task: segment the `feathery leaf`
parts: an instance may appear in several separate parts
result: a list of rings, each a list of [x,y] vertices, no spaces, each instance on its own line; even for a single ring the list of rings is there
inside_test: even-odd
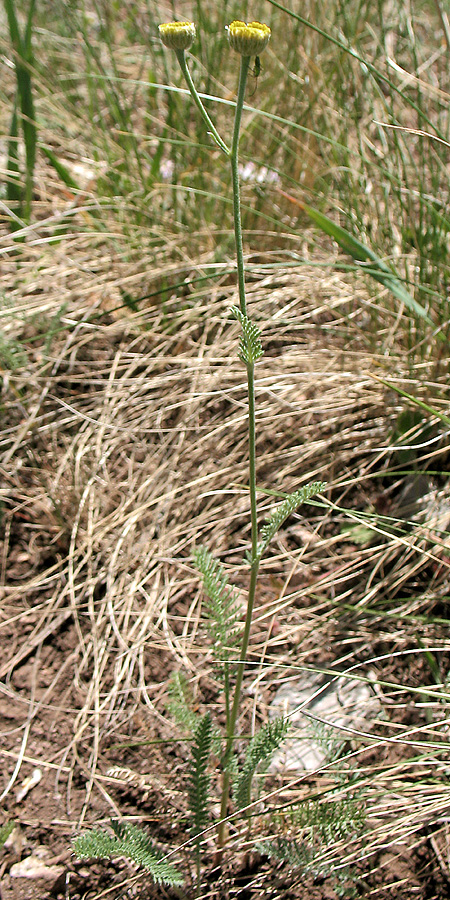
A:
[[[93,858],[124,857],[145,868],[156,883],[181,886],[184,880],[182,875],[173,866],[166,862],[161,852],[154,847],[146,832],[136,826],[114,820],[111,824],[114,834],[112,835],[102,830],[93,830],[76,838],[73,845],[76,855],[81,858]]]
[[[276,509],[261,530],[261,541],[258,547],[258,556],[261,557],[267,548],[270,542],[276,533],[289,516],[301,505],[319,492],[323,491],[326,486],[326,482],[311,482],[298,490],[288,495]]]
[[[245,315],[242,312],[238,307],[232,305],[231,310],[232,315],[240,322],[242,329],[242,333],[240,341],[240,351],[239,355],[243,362],[247,364],[253,364],[263,355],[263,351],[260,338],[260,331],[256,325]]]
[[[253,778],[257,769],[267,766],[274,752],[280,745],[286,736],[289,726],[287,720],[280,717],[266,723],[250,741],[247,748],[243,766],[235,781],[234,794],[238,808],[243,809],[251,803],[251,790]]]
[[[228,584],[227,577],[222,566],[205,547],[199,547],[194,552],[194,560],[197,568],[202,576],[204,589],[209,602],[205,603],[205,609],[208,619],[207,625],[214,647],[215,652],[220,659],[227,659],[230,651],[240,643],[240,608],[236,595]]]
[[[193,699],[186,676],[180,671],[171,674],[168,684],[168,690],[169,698],[166,705],[168,712],[172,715],[176,722],[184,727],[191,735],[198,723],[198,715],[194,712],[193,705]]]
[[[211,716],[208,712],[201,720],[194,733],[194,738],[192,750],[192,761],[189,774],[188,793],[189,806],[192,816],[191,834],[196,837],[207,827],[209,812],[209,795],[210,777],[207,770],[214,735]]]
[[[361,831],[365,820],[365,812],[360,797],[347,797],[343,799],[324,801],[310,801],[279,813],[276,817],[280,824],[288,827],[290,833],[295,834],[295,838],[279,835],[274,840],[259,842],[256,847],[262,854],[278,861],[282,861],[294,868],[298,867],[315,875],[330,875],[328,864],[320,860],[324,848],[328,849],[336,842]]]

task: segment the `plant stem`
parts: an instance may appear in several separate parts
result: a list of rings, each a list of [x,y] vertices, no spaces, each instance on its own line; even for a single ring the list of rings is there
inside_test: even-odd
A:
[[[218,133],[208,114],[196,89],[187,66],[184,50],[177,50],[176,53],[181,69],[192,97],[200,113],[215,141],[219,147],[226,155],[230,155],[229,149]]]
[[[227,731],[226,747],[223,762],[225,768],[229,763],[233,747],[237,718],[239,710],[242,685],[251,627],[259,564],[259,559],[255,558],[252,564],[245,623],[240,655],[238,664],[233,704]],[[223,848],[226,834],[226,819],[229,799],[230,781],[230,773],[225,769],[223,776],[220,817],[218,829],[218,849]]]
[[[256,445],[255,420],[254,362],[249,362],[247,366],[249,463],[249,483],[251,522],[251,571],[243,636],[237,669],[232,708],[227,726],[226,746],[223,760],[224,768],[222,790],[220,820],[218,830],[218,848],[222,848],[225,842],[227,813],[230,788],[230,774],[227,770],[232,754],[241,696],[243,678],[248,649],[253,613],[260,559],[258,555],[258,534],[256,488]],[[245,275],[242,236],[238,164],[238,151],[240,127],[246,82],[251,58],[242,56],[232,145],[230,157],[232,171],[234,222],[239,294],[241,312],[246,316]]]
[[[218,829],[218,847],[220,852],[225,842],[227,813],[230,789],[230,775],[228,768],[232,754],[241,696],[243,678],[248,649],[252,621],[260,559],[258,552],[258,534],[256,488],[256,458],[254,362],[247,362],[249,472],[249,484],[251,523],[251,571],[244,628],[236,676],[232,707],[230,713],[228,697],[226,703],[226,745],[223,760],[224,771],[223,775],[220,818]],[[246,84],[250,62],[250,56],[241,56],[240,72],[231,150],[222,140],[206,111],[194,85],[186,63],[184,50],[176,51],[179,63],[193,99],[212,136],[220,148],[230,159],[232,174],[234,226],[240,308],[243,315],[247,314],[245,290],[245,270],[242,235],[238,162],[239,137]]]
[[[250,57],[241,56],[241,61],[238,92],[235,113],[235,118],[232,145],[230,155],[232,173],[233,195],[233,209],[238,278],[239,295],[241,312],[246,316],[245,276],[240,205],[240,194],[238,164],[238,153],[240,129],[245,89],[250,61]]]

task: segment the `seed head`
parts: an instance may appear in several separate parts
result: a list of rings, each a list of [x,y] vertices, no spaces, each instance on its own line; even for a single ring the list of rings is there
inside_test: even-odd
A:
[[[229,43],[232,49],[244,56],[259,56],[267,45],[271,35],[271,29],[267,25],[256,22],[246,23],[235,19],[227,28]]]
[[[195,23],[186,21],[184,22],[175,22],[160,24],[159,29],[160,37],[164,45],[171,49],[178,50],[186,50],[191,46],[196,36]]]

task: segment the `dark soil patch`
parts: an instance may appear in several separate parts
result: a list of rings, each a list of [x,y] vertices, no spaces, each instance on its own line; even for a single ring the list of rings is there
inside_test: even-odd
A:
[[[16,822],[14,833],[1,855],[1,900],[85,900],[103,897],[149,900],[177,898],[175,891],[154,886],[127,863],[118,861],[89,863],[76,860],[69,845],[76,832],[75,824],[85,805],[87,774],[82,761],[67,763],[67,749],[71,744],[78,699],[70,663],[79,639],[69,617],[23,662],[16,666],[4,684],[0,701],[0,745],[7,763],[4,781],[12,775],[23,739],[25,721],[29,716],[30,727],[19,777],[4,801],[2,819]],[[431,824],[400,850],[385,849],[372,856],[369,862],[327,877],[296,873],[285,864],[272,864],[255,854],[224,860],[219,870],[205,858],[203,898],[254,900],[258,897],[309,900],[334,900],[340,897],[406,898],[426,900],[443,900],[449,895],[448,826]],[[163,847],[175,846],[186,838],[185,803],[181,790],[184,780],[183,747],[177,744],[172,755],[165,750],[163,762],[157,745],[116,748],[112,739],[110,747],[100,748],[99,769],[128,768],[137,776],[128,786],[105,781],[104,786],[126,819],[145,825]],[[56,865],[59,874],[46,879],[14,877],[14,865],[30,856],[40,858],[50,870]],[[128,723],[129,737],[135,741],[151,740],[167,731],[163,724],[156,732],[150,718],[143,712]],[[96,823],[106,821],[112,809],[96,788],[90,794],[84,822]],[[24,607],[18,603],[15,616],[9,606],[9,641],[13,657],[24,638],[20,615]],[[20,803],[15,799],[18,787],[37,765],[42,769],[42,779]],[[419,726],[423,715],[410,704],[393,717]],[[423,665],[412,657],[407,676],[408,683],[423,683]],[[384,750],[384,765],[392,765],[405,754],[387,745]],[[385,679],[390,681],[406,672],[394,664],[385,667]],[[33,614],[26,616],[26,629],[29,633],[34,623]],[[193,885],[187,889],[187,896],[192,896]],[[158,676],[165,674],[163,664]],[[160,776],[147,776],[156,771]]]

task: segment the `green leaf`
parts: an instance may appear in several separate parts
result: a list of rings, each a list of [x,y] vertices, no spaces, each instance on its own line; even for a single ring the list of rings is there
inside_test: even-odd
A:
[[[191,833],[194,837],[200,834],[208,826],[209,812],[209,797],[210,777],[207,771],[213,740],[213,728],[211,716],[208,712],[201,720],[194,734],[191,765],[189,775],[188,794],[189,806],[192,816]]]
[[[349,523],[351,524],[346,524],[341,527],[341,533],[344,539],[347,539],[353,543],[359,545],[364,545],[373,541],[374,535],[373,529],[363,524]]]
[[[263,351],[260,338],[260,331],[256,325],[245,315],[242,312],[238,307],[232,306],[230,311],[234,317],[240,322],[242,329],[242,335],[240,341],[240,350],[239,357],[247,364],[254,364],[263,355]]]
[[[0,365],[12,371],[16,371],[21,368],[25,367],[28,363],[28,357],[25,348],[20,342],[15,339],[8,339],[0,329]]]
[[[198,715],[194,712],[193,705],[193,699],[186,676],[180,671],[171,674],[168,684],[168,689],[169,699],[166,705],[169,713],[172,715],[176,722],[185,727],[190,734],[194,731],[198,723]]]
[[[13,821],[6,823],[0,827],[0,848],[2,848],[6,842],[7,839],[13,830],[15,825]]]
[[[68,170],[57,158],[50,148],[40,145],[41,150],[65,185],[72,190],[80,191],[79,186],[73,178]]]
[[[258,547],[258,557],[261,558],[273,537],[292,512],[305,502],[326,488],[326,482],[312,482],[295,492],[287,496],[274,512],[261,530],[261,535],[262,539]]]
[[[154,847],[146,832],[136,826],[112,820],[111,825],[114,835],[102,830],[93,830],[76,838],[73,845],[76,855],[81,858],[100,858],[125,857],[148,871],[156,883],[180,886],[184,883],[183,876],[171,865],[166,862],[161,852]]]
[[[243,809],[251,803],[251,791],[253,779],[257,769],[269,763],[274,752],[280,745],[285,738],[289,727],[288,721],[282,718],[276,718],[262,727],[258,733],[254,735],[248,745],[242,769],[235,780],[234,795],[238,808]]]
[[[229,651],[240,643],[241,627],[240,623],[241,611],[237,596],[229,585],[226,574],[222,566],[205,547],[201,546],[194,551],[194,562],[202,576],[204,589],[209,602],[205,603],[205,611],[207,615],[207,626],[214,645],[214,649],[219,658],[225,659],[229,656]]]

